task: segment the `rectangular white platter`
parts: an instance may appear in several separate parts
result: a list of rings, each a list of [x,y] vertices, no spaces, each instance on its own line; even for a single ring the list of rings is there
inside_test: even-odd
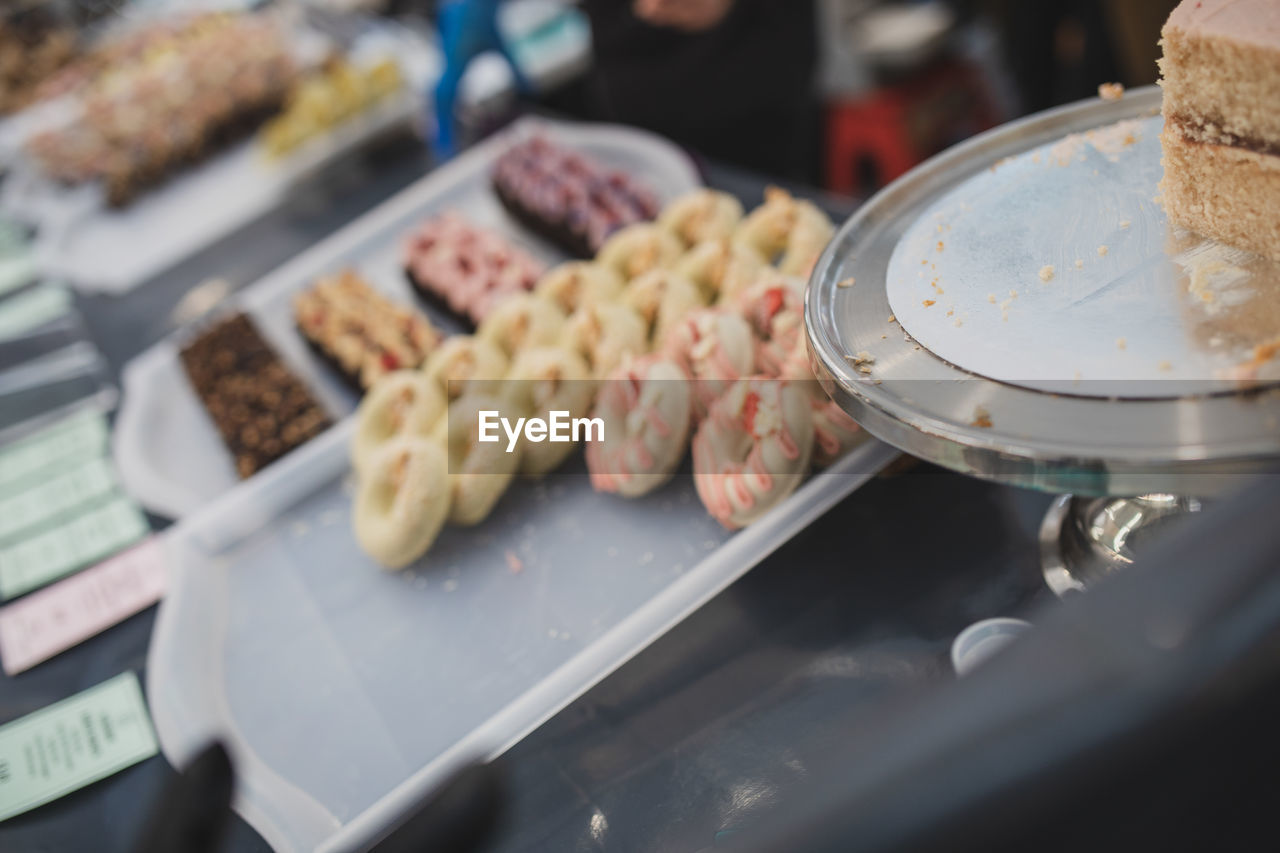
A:
[[[149,700],[164,752],[179,767],[214,736],[229,744],[238,768],[237,808],[277,850],[346,850],[366,847],[462,762],[502,752],[688,615],[876,473],[896,454],[871,440],[807,483],[753,526],[733,534],[721,528],[700,506],[687,465],[659,492],[634,502],[593,492],[580,453],[543,481],[516,480],[490,518],[476,528],[447,528],[425,557],[401,573],[383,572],[360,552],[350,528],[349,419],[239,484],[176,359],[183,335],[175,335],[129,364],[124,377],[125,400],[116,430],[116,457],[124,479],[148,506],[185,517],[166,537],[171,576],[147,662]],[[406,301],[413,299],[398,264],[402,235],[424,216],[449,207],[525,243],[551,262],[560,257],[517,229],[488,191],[488,165],[512,139],[505,135],[474,149],[247,290],[235,300],[336,415],[350,413],[356,400],[308,350],[293,329],[290,296],[322,274],[351,263],[381,289]],[[696,175],[684,155],[654,137],[621,128],[540,124],[552,137],[647,179],[665,201],[696,184]]]
[[[641,131],[601,125],[580,125],[525,119],[434,171],[350,225],[237,294],[230,306],[245,311],[268,341],[337,419],[354,410],[357,399],[335,372],[312,353],[294,327],[292,297],[320,277],[350,265],[374,286],[398,301],[422,307],[403,274],[401,252],[405,236],[426,217],[447,210],[459,211],[471,221],[499,232],[551,265],[565,258],[559,251],[533,237],[507,215],[489,188],[489,172],[494,159],[517,138],[539,130],[605,164],[639,176],[665,201],[699,185],[697,173],[687,156],[668,142]],[[231,489],[238,481],[229,456],[186,378],[177,354],[191,331],[180,330],[127,363],[122,376],[123,401],[113,436],[115,457],[126,490],[152,512],[179,518]],[[422,308],[449,332],[457,328],[457,320]]]
[[[214,737],[228,744],[238,770],[237,809],[277,851],[364,849],[463,763],[501,753],[653,641],[862,484],[896,455],[892,448],[871,439],[819,474],[749,528],[730,534],[702,510],[687,466],[661,490],[636,501],[598,494],[590,486],[580,454],[540,483],[517,479],[487,521],[474,528],[447,527],[424,558],[401,573],[385,572],[362,554],[350,529],[349,419],[180,523],[167,537],[171,576],[148,658],[148,697],[165,756],[180,767]]]

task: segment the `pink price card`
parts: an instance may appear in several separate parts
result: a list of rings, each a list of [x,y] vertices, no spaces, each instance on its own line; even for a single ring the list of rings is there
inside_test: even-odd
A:
[[[0,609],[0,660],[7,675],[15,675],[68,649],[131,616],[159,600],[165,587],[164,552],[160,537],[152,536],[136,546],[77,574],[23,598]]]

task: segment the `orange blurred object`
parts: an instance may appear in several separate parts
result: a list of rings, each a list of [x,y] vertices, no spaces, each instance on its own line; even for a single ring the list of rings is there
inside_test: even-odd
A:
[[[944,60],[905,80],[877,88],[856,99],[830,101],[827,106],[825,150],[825,185],[829,190],[850,195],[863,195],[885,185],[928,157],[961,140],[999,124],[1001,118],[986,80],[978,66],[961,60]]]

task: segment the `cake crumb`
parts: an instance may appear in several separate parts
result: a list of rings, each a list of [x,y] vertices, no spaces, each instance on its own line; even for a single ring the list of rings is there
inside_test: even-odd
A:
[[[1161,371],[1170,371],[1172,368],[1172,363],[1166,360],[1163,360],[1158,363],[1157,368]]]
[[[888,334],[882,334],[880,337],[881,340],[886,340],[888,336],[886,335]]]
[[[1008,292],[1011,299],[1016,299],[1018,296],[1018,292],[1016,289],[1012,289]]]
[[[1120,229],[1128,229],[1131,225],[1131,220],[1123,220],[1118,223]]]
[[[893,313],[888,316],[888,322],[892,324],[892,323],[896,322],[896,317]]]
[[[936,245],[937,252],[942,252],[944,248],[944,245],[943,241],[939,240]]]
[[[991,428],[993,425],[990,412],[980,405],[975,407],[973,420],[970,425],[981,428]]]
[[[1125,337],[1121,337],[1116,340],[1116,345],[1119,350],[1123,350],[1127,349],[1127,341]]]
[[[959,327],[963,326],[963,322],[961,318],[957,317],[954,321],[954,326]]]
[[[1082,269],[1084,265],[1084,261],[1081,259],[1076,259],[1074,262],[1074,266],[1078,269]]]
[[[1045,265],[1039,270],[1038,275],[1039,279],[1043,282],[1048,282],[1054,277],[1055,269],[1053,265]]]
[[[1123,96],[1125,90],[1122,84],[1115,82],[1102,83],[1098,87],[1098,96],[1102,99],[1108,101],[1120,100]]]
[[[851,276],[837,282],[837,288],[843,288],[852,287],[855,283],[855,278]]]
[[[852,358],[852,363],[855,365],[874,364],[877,359],[867,351],[863,350],[855,354]]]
[[[1104,256],[1108,254],[1109,250],[1108,245],[1100,245],[1097,250],[1097,254],[1100,256]]]
[[[988,293],[987,299],[989,303],[994,304],[997,302],[996,297],[994,293]]]
[[[922,305],[927,308],[932,306],[936,304],[936,300],[928,299],[922,301]]]

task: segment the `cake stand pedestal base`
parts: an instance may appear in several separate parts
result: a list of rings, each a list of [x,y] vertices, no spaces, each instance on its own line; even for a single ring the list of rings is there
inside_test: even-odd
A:
[[[1200,499],[1166,494],[1150,494],[1127,498],[1113,497],[1093,498],[1068,495],[1060,495],[1051,506],[1042,523],[1039,536],[1043,576],[1050,589],[1060,597],[1084,591],[1108,574],[1140,560],[1145,542],[1166,527],[1189,514],[1201,511],[1204,505]]]

